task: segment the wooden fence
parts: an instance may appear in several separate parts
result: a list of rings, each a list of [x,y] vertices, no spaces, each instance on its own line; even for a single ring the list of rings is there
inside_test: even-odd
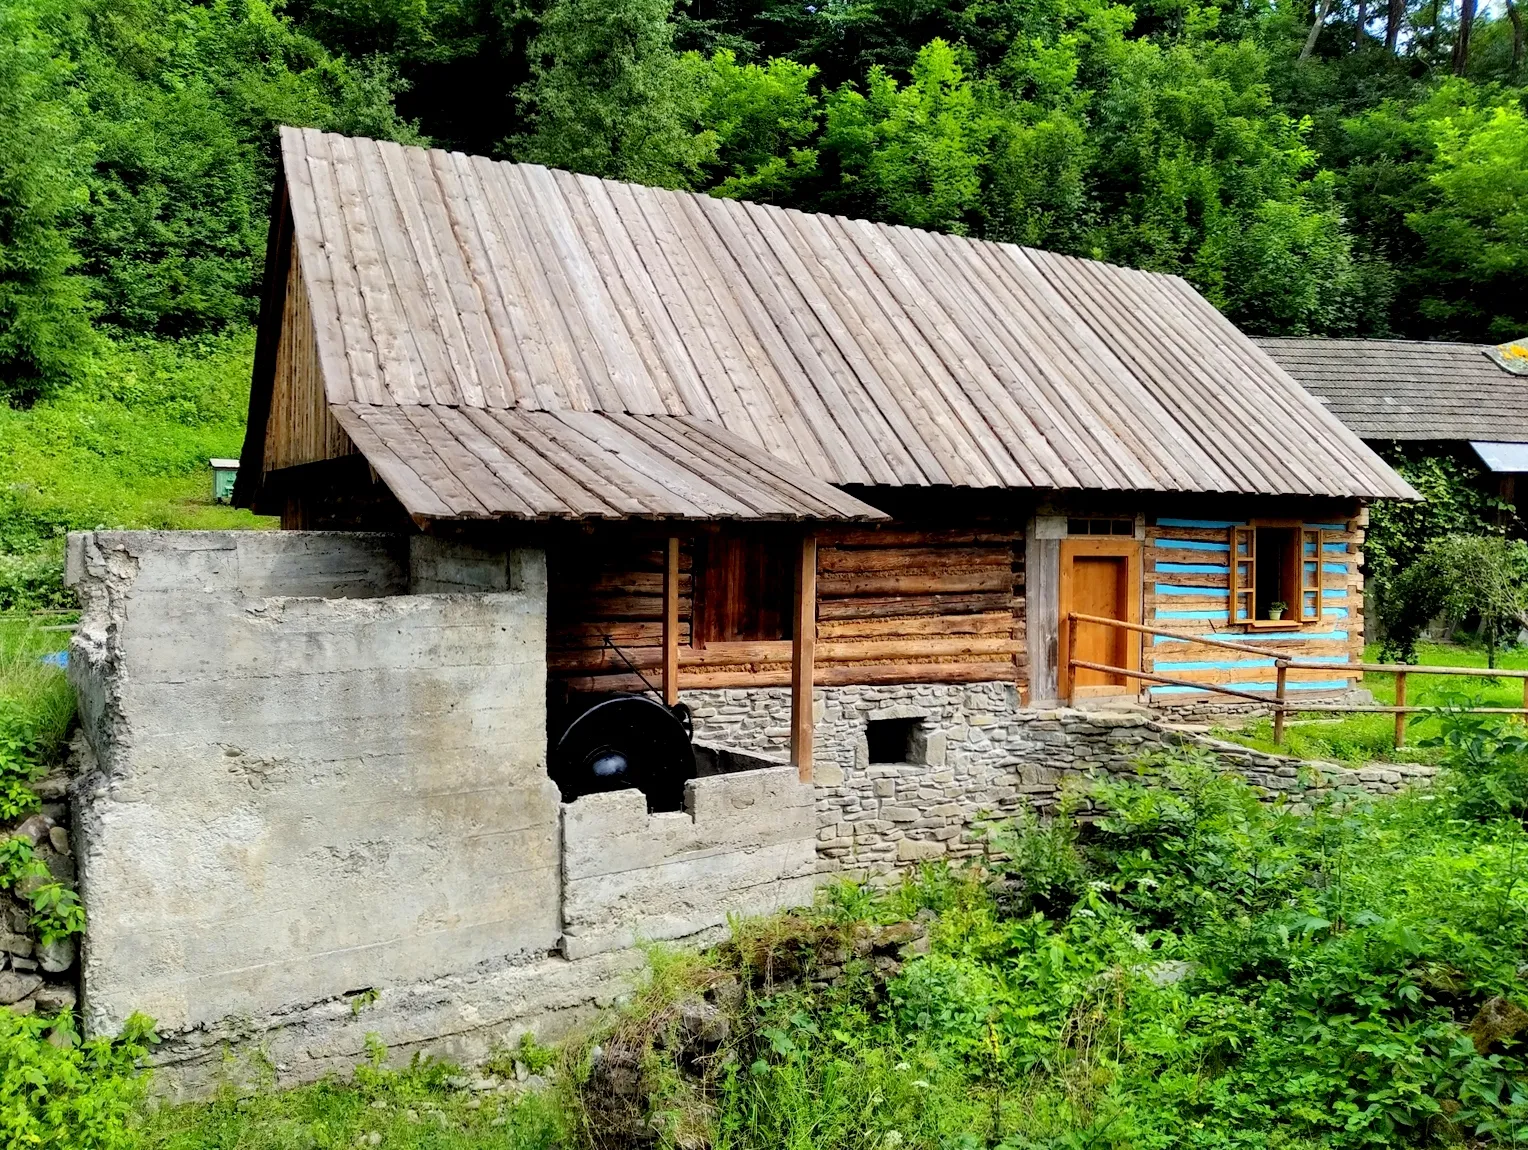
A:
[[[1395,716],[1394,746],[1404,745],[1406,716],[1434,709],[1406,704],[1408,676],[1426,675],[1459,675],[1522,680],[1523,684],[1523,706],[1514,708],[1488,707],[1465,708],[1465,713],[1528,715],[1528,671],[1400,664],[1349,663],[1343,669],[1351,671],[1390,673],[1395,675],[1396,701],[1395,705],[1292,703],[1287,699],[1287,673],[1291,668],[1331,670],[1331,664],[1298,659],[1249,643],[1197,637],[1191,642],[1246,653],[1261,654],[1274,660],[1277,681],[1273,695],[1184,679],[1077,659],[1075,653],[1078,624],[1101,625],[1146,635],[1184,639],[1180,633],[1110,618],[1078,613],[1069,614],[1067,664],[1072,670],[1068,680],[1075,684],[1075,669],[1081,668],[1159,684],[1202,690],[1257,702],[1273,709],[1274,744],[1283,744],[1286,715],[1291,712],[1389,713]]]

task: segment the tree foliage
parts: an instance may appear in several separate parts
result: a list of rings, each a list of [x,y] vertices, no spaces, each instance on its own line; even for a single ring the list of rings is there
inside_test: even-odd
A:
[[[716,133],[699,126],[708,88],[703,63],[694,55],[681,56],[674,51],[671,0],[553,0],[530,47],[532,77],[521,93],[529,123],[528,132],[508,144],[516,158],[604,177],[667,188],[690,187],[717,151]]]
[[[1517,290],[1528,268],[1528,111],[1518,6],[1481,8],[1464,36],[1458,6],[1425,0],[1335,0],[1306,8],[1180,0],[669,0],[377,0],[0,0],[0,394],[23,403],[81,374],[95,347],[90,330],[178,337],[247,324],[253,313],[274,157],[274,125],[286,122],[527,159],[599,175],[1023,243],[1182,275],[1251,332],[1388,334],[1500,341],[1528,331],[1528,293]]]
[[[79,135],[75,104],[67,90],[68,67],[49,52],[49,44],[31,11],[0,3],[0,400],[27,402],[63,381],[81,367],[90,347],[88,281],[76,273],[78,258],[63,227],[66,219],[87,197],[82,171],[87,150]]]
[[[1379,600],[1386,653],[1414,663],[1416,642],[1429,622],[1441,615],[1456,622],[1476,619],[1488,650],[1488,666],[1494,666],[1497,647],[1528,625],[1528,543],[1499,536],[1449,535],[1432,543],[1390,583],[1387,594]]]

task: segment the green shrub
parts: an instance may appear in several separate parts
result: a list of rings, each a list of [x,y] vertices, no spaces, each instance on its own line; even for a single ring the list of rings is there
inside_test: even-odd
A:
[[[98,1038],[79,1044],[68,1013],[52,1019],[37,1015],[22,1017],[0,1008],[0,1142],[9,1147],[45,1147],[49,1150],[128,1150],[139,1145],[130,1122],[142,1100],[146,1081],[134,1068],[156,1039],[149,1019],[135,1014],[115,1039]]]
[[[1202,759],[1173,754],[1146,763],[1138,776],[1098,781],[1089,795],[1103,814],[1076,825],[1065,814],[1048,825],[1027,817],[987,832],[1002,852],[985,863],[1005,880],[1025,880],[1019,893],[946,874],[925,894],[843,887],[816,912],[835,924],[856,913],[872,921],[921,903],[940,905],[927,955],[910,956],[888,982],[867,967],[824,989],[787,981],[757,997],[710,1084],[707,1131],[717,1147],[998,1147],[1002,1150],[1361,1150],[1508,1143],[1528,1132],[1528,1030],[1481,1021],[1519,1016],[1528,988],[1518,972],[1528,957],[1528,837],[1519,821],[1483,806],[1467,821],[1449,795],[1378,798],[1338,792],[1300,808],[1265,801],[1248,783]],[[1483,756],[1509,746],[1503,733]]]
[[[64,585],[62,548],[56,545],[39,552],[21,555],[0,554],[0,613],[75,609],[78,603],[72,591]]]

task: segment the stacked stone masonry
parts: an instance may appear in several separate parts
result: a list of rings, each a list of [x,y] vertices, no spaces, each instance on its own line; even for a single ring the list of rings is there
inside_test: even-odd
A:
[[[1405,763],[1355,770],[1332,764],[1316,764],[1322,780],[1316,783],[1309,763],[1169,729],[1147,712],[1021,708],[1013,684],[996,682],[970,685],[915,685],[823,688],[816,691],[814,775],[816,786],[818,872],[880,877],[924,860],[969,858],[982,850],[976,822],[1009,816],[1026,804],[1042,812],[1052,808],[1068,781],[1078,786],[1091,774],[1132,772],[1143,754],[1186,744],[1206,749],[1269,793],[1309,799],[1335,786],[1385,793],[1432,778],[1433,768]],[[784,689],[686,691],[698,736],[756,752],[778,752],[789,746],[789,697]],[[869,722],[905,722],[913,729],[905,761],[872,762],[866,733]]]

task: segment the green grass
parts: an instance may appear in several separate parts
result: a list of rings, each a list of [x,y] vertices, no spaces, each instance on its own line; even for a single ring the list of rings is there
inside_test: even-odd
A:
[[[90,375],[53,398],[22,411],[0,404],[0,553],[29,554],[46,548],[66,532],[103,526],[130,528],[241,528],[271,525],[273,521],[212,502],[209,457],[237,457],[242,447],[253,351],[252,331],[177,343],[144,341],[108,346]]]
[[[75,698],[63,669],[42,662],[42,656],[66,649],[69,637],[68,631],[44,630],[44,626],[57,626],[52,620],[38,621],[0,616],[0,708],[14,710],[24,717],[36,741],[37,752],[44,763],[58,759],[75,711]]]
[[[231,1094],[211,1103],[161,1107],[145,1117],[134,1143],[135,1150],[337,1150],[374,1145],[401,1150],[544,1150],[567,1144],[566,1107],[555,1091],[515,1095],[454,1089],[447,1081],[459,1071],[440,1063],[424,1063],[393,1071],[375,1064],[360,1067],[351,1083],[332,1078],[310,1086],[279,1092],[267,1089],[240,1098]]]
[[[1387,714],[1334,715],[1310,713],[1292,717],[1286,725],[1286,743],[1281,747],[1273,743],[1271,719],[1258,719],[1238,728],[1219,729],[1214,733],[1262,750],[1286,753],[1301,757],[1353,763],[1376,761],[1405,762],[1434,762],[1439,752],[1416,744],[1437,733],[1437,721],[1429,716],[1413,716],[1407,720],[1406,745],[1398,750],[1393,746],[1394,717]],[[1407,675],[1407,705],[1442,706],[1463,701],[1470,705],[1510,707],[1523,706],[1522,680],[1493,678],[1486,673],[1486,652],[1483,646],[1424,643],[1418,645],[1418,665],[1481,667],[1482,676],[1441,676]],[[1395,704],[1395,675],[1385,673],[1367,673],[1360,685],[1373,693],[1376,703]],[[1528,670],[1528,648],[1515,648],[1498,653],[1497,664],[1501,669]],[[1365,662],[1381,662],[1377,644],[1365,649]]]

